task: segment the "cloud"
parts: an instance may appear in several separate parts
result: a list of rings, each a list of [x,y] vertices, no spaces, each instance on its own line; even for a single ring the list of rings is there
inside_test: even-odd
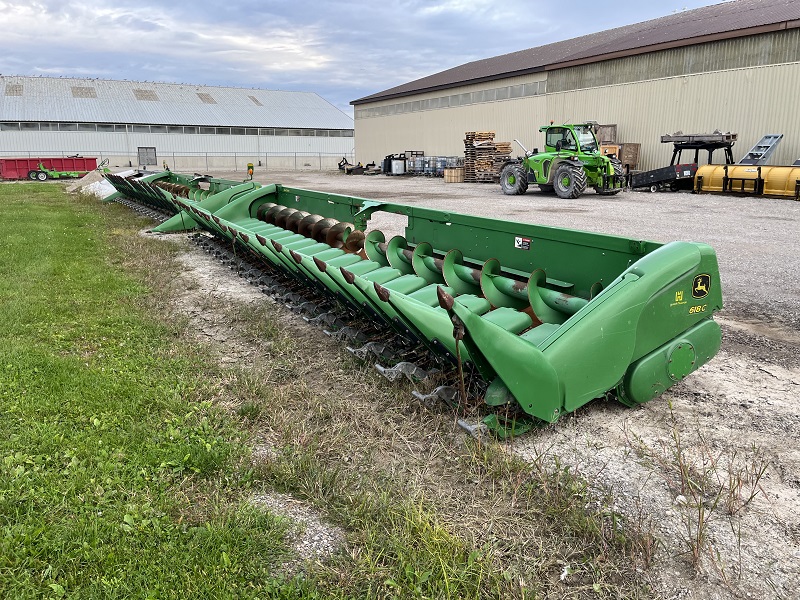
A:
[[[347,3],[303,0],[230,0],[223,5],[207,0],[174,4],[145,0],[123,5],[106,0],[85,4],[74,0],[0,1],[4,35],[0,39],[0,72],[7,74],[55,74],[314,91],[350,114],[349,101],[464,63],[672,13],[676,9],[712,4],[715,0],[667,1],[655,5],[632,0],[614,2],[614,10],[599,10],[594,2],[574,0],[567,7],[554,3],[534,5],[526,0],[398,0],[391,2],[352,0]]]

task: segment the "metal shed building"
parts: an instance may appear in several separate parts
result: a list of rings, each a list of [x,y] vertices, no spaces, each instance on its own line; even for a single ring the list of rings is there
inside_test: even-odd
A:
[[[246,168],[247,162],[280,168],[334,168],[343,155],[353,157],[353,119],[315,93],[111,80],[38,77],[0,76],[0,156],[65,156],[77,154],[110,159],[112,165],[161,165],[164,160],[174,169]]]
[[[669,164],[672,147],[660,144],[660,135],[682,131],[688,133],[722,131],[740,134],[733,156],[738,159],[766,133],[785,133],[769,164],[790,164],[800,157],[800,114],[795,105],[800,83],[800,0],[735,0],[556,43],[464,64],[354,101],[357,160],[368,161],[408,149],[423,150],[429,155],[461,155],[465,131],[495,131],[497,140],[519,139],[531,147],[544,143],[538,128],[552,120],[558,122],[592,120],[617,125],[617,142],[641,142],[639,168],[648,169]]]

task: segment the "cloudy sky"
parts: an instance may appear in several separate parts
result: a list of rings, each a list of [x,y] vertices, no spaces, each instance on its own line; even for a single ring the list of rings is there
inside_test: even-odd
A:
[[[627,0],[600,2],[585,0],[538,2],[531,0],[387,0],[330,2],[251,0],[177,2],[144,0],[124,4],[105,0],[79,1],[69,0],[0,0],[0,74],[89,77],[314,91],[352,116],[350,101],[475,59],[480,59],[713,4],[720,0],[664,0],[657,2]]]

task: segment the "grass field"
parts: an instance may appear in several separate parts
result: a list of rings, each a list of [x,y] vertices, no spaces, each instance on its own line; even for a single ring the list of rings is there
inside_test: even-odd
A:
[[[243,319],[235,303],[217,309],[247,338],[269,338],[269,344],[255,347],[252,365],[216,365],[206,347],[188,339],[186,319],[169,319],[178,246],[138,236],[145,223],[122,207],[64,194],[56,184],[0,185],[0,465],[0,596],[11,598],[277,598],[308,597],[481,598],[485,597],[614,598],[648,597],[635,569],[646,567],[653,540],[635,524],[625,524],[563,464],[521,464],[493,444],[477,444],[454,427],[451,414],[418,415],[407,407],[407,392],[380,381],[371,370],[337,357],[321,356],[310,343],[282,322],[277,307],[267,306]],[[273,490],[293,495],[346,532],[346,544],[323,563],[305,565],[298,571],[281,567],[293,559],[288,522],[252,504],[252,495]],[[275,443],[269,460],[252,460],[250,447],[267,431]]]

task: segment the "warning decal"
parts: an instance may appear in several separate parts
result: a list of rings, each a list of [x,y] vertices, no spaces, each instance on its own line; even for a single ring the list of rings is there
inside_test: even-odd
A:
[[[514,247],[517,249],[530,250],[531,244],[531,239],[522,237],[515,237],[515,243]]]

